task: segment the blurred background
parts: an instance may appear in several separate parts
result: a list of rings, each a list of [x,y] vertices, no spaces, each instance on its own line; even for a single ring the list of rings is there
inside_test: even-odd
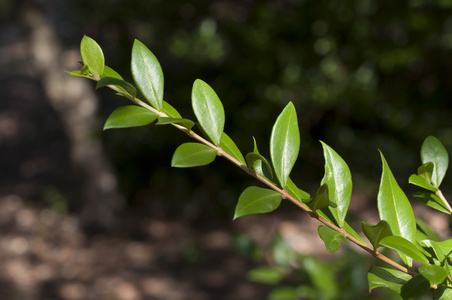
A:
[[[108,89],[95,90],[95,84],[83,78],[72,78],[63,71],[79,69],[79,44],[84,33],[100,43],[108,64],[130,82],[130,54],[134,38],[143,42],[159,58],[165,77],[165,99],[187,118],[194,119],[190,101],[192,83],[199,77],[214,88],[227,111],[225,130],[245,154],[253,150],[253,135],[262,154],[268,157],[268,143],[273,122],[289,100],[295,102],[301,133],[301,152],[291,177],[300,188],[314,194],[323,176],[323,156],[319,139],[334,148],[350,166],[354,184],[349,223],[358,231],[361,220],[375,224],[378,220],[375,206],[381,170],[378,148],[383,152],[397,180],[408,196],[417,189],[408,185],[408,178],[420,164],[419,151],[424,139],[431,134],[440,139],[449,151],[452,147],[452,0],[375,1],[371,0],[178,1],[139,0],[0,0],[0,254],[0,299],[392,299],[393,295],[379,290],[368,293],[366,273],[373,261],[352,247],[342,247],[339,255],[327,254],[315,231],[318,225],[290,204],[271,214],[246,217],[232,222],[235,204],[243,189],[257,182],[219,157],[211,166],[191,169],[171,169],[170,162],[174,149],[189,138],[172,128],[152,125],[140,128],[102,131],[103,122],[115,108],[128,103]],[[449,219],[413,202],[415,211],[444,237],[449,235]],[[446,177],[442,187],[446,196],[450,193],[451,177]]]

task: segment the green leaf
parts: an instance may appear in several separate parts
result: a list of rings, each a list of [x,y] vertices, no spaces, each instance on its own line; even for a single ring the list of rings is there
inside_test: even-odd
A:
[[[178,111],[168,103],[165,101],[164,100],[162,104],[163,108],[163,112],[167,114],[169,117],[174,118],[182,118]]]
[[[364,244],[366,244],[366,243],[356,231],[346,222],[344,224],[344,228],[348,234],[352,235],[355,238],[360,241]],[[322,211],[317,211],[317,213],[330,222],[334,224],[335,224],[335,220],[332,219],[333,216],[331,214],[329,210],[324,210]]]
[[[410,299],[414,297],[418,296],[429,290],[431,288],[431,284],[430,283],[427,279],[420,275],[417,275],[409,280],[402,286],[400,295],[401,295],[403,299]]]
[[[80,70],[76,70],[72,71],[65,71],[68,75],[76,77],[82,77],[87,78],[92,80],[93,79],[90,75],[85,73],[84,71]]]
[[[134,99],[136,96],[136,90],[134,86],[128,82],[127,82],[123,80],[112,77],[103,77],[97,82],[96,89],[109,85],[114,85],[120,87],[125,91]]]
[[[400,254],[402,253],[411,258],[423,264],[429,264],[428,260],[422,252],[417,249],[415,245],[406,239],[402,237],[398,236],[388,236],[382,239],[381,238],[379,245],[395,250]]]
[[[429,225],[422,220],[418,218],[416,218],[416,222],[418,229],[419,229],[430,239],[434,241],[440,241],[440,237],[439,236],[434,230],[429,227]]]
[[[323,142],[321,140],[325,159],[325,174],[321,182],[321,185],[325,184],[328,186],[329,198],[338,206],[335,208],[331,207],[330,210],[337,221],[339,227],[343,227],[344,222],[350,202],[352,191],[352,180],[349,168],[345,162],[333,149]]]
[[[206,165],[214,161],[217,155],[217,151],[203,144],[197,143],[184,143],[177,148],[173,156],[171,164],[172,167],[186,168]]]
[[[414,198],[422,202],[428,206],[447,214],[450,214],[449,210],[444,206],[444,204],[438,196],[432,193],[428,192],[416,192],[412,194]]]
[[[436,243],[441,250],[445,255],[450,257],[452,249],[452,239],[449,239],[444,241],[438,242]]]
[[[119,108],[112,112],[106,121],[103,129],[105,130],[113,128],[126,128],[144,126],[149,124],[153,122],[158,116],[157,114],[149,110],[139,106],[133,105],[127,105]]]
[[[87,66],[90,73],[95,76],[99,77],[103,74],[104,70],[105,62],[104,56],[101,48],[95,40],[85,35],[82,39],[80,47],[80,50],[84,66]]]
[[[436,284],[438,285],[442,283],[446,278],[448,274],[448,272],[443,268],[439,266],[435,265],[424,265],[426,266],[421,266],[418,270],[421,275],[425,278],[429,280],[431,284]]]
[[[192,106],[197,119],[200,125],[203,130],[215,145],[219,145],[224,128],[225,118],[224,108],[219,98],[213,89],[208,84],[198,78],[194,83],[192,91]]]
[[[383,287],[388,288],[399,294],[401,293],[401,288],[406,282],[412,278],[411,276],[401,271],[395,269],[387,268],[376,266],[372,266],[368,273],[368,282],[370,291],[376,288]]]
[[[290,178],[289,177],[286,187],[286,189],[289,193],[291,195],[296,199],[300,201],[308,199],[310,199],[310,194],[298,188]]]
[[[256,214],[267,213],[272,211],[276,209],[280,204],[282,199],[280,194],[278,192],[268,189],[256,187],[252,186],[247,188],[240,196],[235,211],[234,219],[247,215]]]
[[[160,64],[154,54],[142,43],[138,40],[135,40],[132,49],[131,70],[134,81],[146,100],[155,108],[162,112],[164,87],[164,79],[162,70]]]
[[[195,124],[194,122],[188,119],[181,118],[161,117],[159,117],[157,122],[156,125],[160,125],[177,124],[182,126],[186,128],[190,131],[191,129]]]
[[[246,165],[246,162],[242,154],[238,148],[235,143],[227,134],[223,132],[220,142],[220,147],[225,151],[244,165]]]
[[[329,207],[329,206],[334,207],[335,203],[329,200],[329,194],[328,185],[324,184],[320,186],[320,187],[317,191],[315,196],[311,199],[306,200],[302,201],[310,208],[315,212],[322,209]]]
[[[440,287],[434,291],[433,298],[433,300],[448,300],[452,299],[452,287],[442,286]]]
[[[260,175],[269,179],[273,178],[273,171],[271,166],[267,159],[259,153],[259,152],[255,138],[253,136],[254,148],[253,152],[248,153],[245,157],[246,159],[247,165],[250,169],[254,171]],[[263,164],[264,164],[266,168],[265,170],[262,165]],[[268,176],[265,174],[268,173]]]
[[[436,192],[438,189],[428,182],[424,177],[414,174],[412,174],[409,178],[409,183],[420,187],[431,191]]]
[[[297,116],[295,108],[292,102],[289,102],[278,117],[272,129],[270,143],[270,153],[276,176],[280,183],[282,188],[285,188],[288,178],[298,156],[300,145],[300,137]]]
[[[302,267],[308,274],[310,280],[318,293],[318,296],[310,299],[338,299],[340,294],[340,289],[337,278],[335,276],[334,268],[331,267],[331,264],[324,263],[312,257],[305,257],[302,261]],[[299,297],[295,299],[304,299],[306,298]]]
[[[434,136],[430,136],[425,139],[421,148],[421,159],[423,164],[426,164],[431,161],[434,165],[434,167],[431,179],[433,185],[438,189],[444,177],[448,167],[449,159],[447,151],[440,141]]]
[[[117,72],[113,69],[106,65],[104,66],[104,70],[102,76],[103,77],[112,77],[120,80],[124,80],[122,76]]]
[[[375,251],[378,247],[380,240],[384,238],[384,237],[391,236],[392,234],[389,225],[386,221],[382,220],[376,225],[372,225],[365,222],[362,222],[362,228],[363,232],[372,244]]]
[[[412,243],[416,243],[416,228],[415,217],[411,206],[406,196],[397,183],[382,153],[380,152],[382,163],[382,173],[378,196],[378,208],[380,219],[386,221],[389,225],[393,235],[405,238]],[[411,267],[411,259],[406,259],[405,255],[398,253],[407,265]]]
[[[252,281],[265,284],[276,284],[280,282],[284,277],[284,272],[280,269],[268,267],[258,267],[260,268],[255,268],[250,270],[247,274],[247,278],[251,281]]]
[[[339,249],[341,244],[341,242],[345,242],[345,237],[341,234],[334,230],[328,227],[324,226],[319,226],[318,229],[318,233],[320,237],[324,242],[328,253],[333,252]]]

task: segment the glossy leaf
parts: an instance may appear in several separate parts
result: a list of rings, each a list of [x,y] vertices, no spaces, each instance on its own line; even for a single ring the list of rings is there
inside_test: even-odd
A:
[[[444,206],[444,204],[439,197],[434,194],[430,192],[416,192],[412,194],[414,198],[422,202],[428,206],[444,213],[449,214],[450,214],[449,210]]]
[[[178,111],[168,103],[165,101],[163,101],[162,104],[163,108],[163,112],[167,114],[169,116],[167,117],[176,118],[182,118]]]
[[[333,149],[323,142],[322,143],[325,161],[325,174],[321,182],[321,185],[326,184],[328,187],[329,199],[338,205],[336,208],[330,207],[330,210],[334,216],[340,228],[343,227],[344,222],[350,202],[352,191],[352,180],[349,168],[345,162]]]
[[[360,241],[364,244],[366,244],[366,243],[356,231],[346,222],[344,222],[344,228],[348,234],[352,235],[355,238]],[[330,222],[336,225],[335,221],[329,210],[324,210],[322,211],[317,211],[317,213]]]
[[[156,125],[160,125],[177,124],[182,126],[189,130],[191,130],[191,129],[195,124],[194,122],[188,119],[181,118],[161,117],[159,117],[157,122]]]
[[[101,48],[95,40],[85,35],[82,39],[80,47],[81,56],[83,61],[84,66],[86,66],[91,74],[97,77],[99,77],[103,74],[104,70],[105,62],[104,56]]]
[[[434,291],[433,298],[433,300],[448,300],[452,299],[452,287],[442,286],[440,287]]]
[[[213,89],[208,84],[198,78],[194,83],[192,91],[192,106],[197,119],[201,127],[213,143],[218,146],[220,143],[222,134],[224,129],[225,119],[225,115],[223,106],[219,98]]]
[[[104,130],[108,129],[117,128],[126,128],[144,126],[149,124],[153,122],[158,116],[157,114],[149,110],[139,106],[133,105],[126,105],[128,106],[123,106],[113,111],[107,119],[104,126]]]
[[[235,143],[227,134],[223,132],[220,142],[220,147],[225,151],[244,165],[246,165],[246,162],[242,154]]]
[[[268,189],[256,187],[252,186],[247,188],[240,196],[235,212],[234,219],[247,215],[256,214],[267,213],[272,211],[276,209],[280,204],[282,199],[280,194],[278,192]]]
[[[109,85],[114,85],[120,87],[130,95],[134,98],[136,97],[136,92],[137,92],[134,86],[128,82],[127,82],[123,80],[112,77],[103,77],[97,82],[96,89]]]
[[[401,293],[401,288],[406,282],[412,278],[412,276],[405,273],[401,271],[395,269],[387,268],[376,266],[372,266],[368,273],[368,282],[370,291],[376,288],[383,287],[388,288],[399,294]]]
[[[423,164],[430,162],[434,163],[434,167],[431,180],[433,185],[438,189],[444,177],[448,167],[449,159],[447,151],[440,141],[434,136],[430,136],[425,139],[421,148],[421,159]]]
[[[278,117],[273,127],[270,142],[270,154],[275,172],[276,176],[280,183],[282,188],[285,188],[288,178],[298,156],[300,145],[300,137],[297,116],[295,108],[292,102],[289,102]]]
[[[425,278],[429,280],[431,284],[441,284],[446,278],[448,274],[448,272],[443,268],[439,266],[435,265],[424,265],[426,266],[421,266],[418,270],[421,275]]]
[[[436,192],[438,189],[428,182],[424,177],[414,174],[412,174],[409,178],[409,183],[420,187],[431,191]]]
[[[329,200],[329,192],[327,184],[323,184],[317,191],[315,196],[311,199],[306,200],[302,201],[310,208],[315,212],[318,210],[321,210],[330,206],[333,207],[335,206],[335,203]]]
[[[253,137],[254,146],[254,150],[245,156],[247,164],[248,167],[260,175],[265,177],[269,179],[273,179],[273,173],[272,168],[270,164],[266,158],[260,154],[257,145],[255,138]],[[265,172],[262,165],[263,163],[265,166]],[[265,174],[268,173],[268,176]]]
[[[407,256],[423,264],[429,264],[428,260],[422,252],[417,249],[415,245],[406,239],[399,236],[388,236],[380,240],[379,245],[395,250],[400,254],[402,253]]]
[[[203,144],[197,143],[184,143],[177,148],[173,156],[171,164],[172,167],[186,168],[206,165],[214,161],[217,155],[217,151]]]
[[[382,173],[378,196],[378,208],[380,219],[386,221],[389,225],[392,232],[395,236],[403,237],[404,238],[412,243],[416,243],[416,226],[414,213],[406,196],[397,183],[382,153],[380,151],[382,163]],[[406,258],[403,254],[398,253],[407,265],[411,266],[411,260]]]
[[[250,270],[247,274],[247,278],[252,281],[261,283],[266,284],[276,284],[280,282],[284,277],[284,272],[281,270],[276,268],[268,267],[261,267],[259,268],[255,268]]]
[[[391,236],[392,234],[389,225],[386,221],[382,220],[377,225],[373,225],[363,222],[361,223],[363,232],[365,235],[369,240],[373,246],[374,250],[378,248],[380,240],[384,238],[384,237]]]
[[[341,242],[345,242],[346,240],[344,236],[336,231],[328,227],[324,226],[319,226],[318,229],[318,233],[320,237],[324,242],[328,253],[333,252],[339,249],[341,244]]]
[[[403,299],[410,299],[418,296],[429,290],[431,288],[431,284],[430,283],[427,279],[420,275],[417,275],[409,280],[402,286],[400,295],[401,295]]]
[[[289,177],[286,187],[286,189],[289,193],[291,195],[300,201],[308,199],[310,199],[310,194],[298,188],[290,178]]]
[[[131,70],[134,81],[146,100],[155,108],[162,112],[164,87],[164,79],[162,70],[160,64],[154,54],[142,43],[138,40],[135,40],[132,49]]]
[[[104,70],[102,76],[103,77],[112,77],[120,80],[124,80],[122,76],[120,74],[110,67],[106,65],[104,66]]]

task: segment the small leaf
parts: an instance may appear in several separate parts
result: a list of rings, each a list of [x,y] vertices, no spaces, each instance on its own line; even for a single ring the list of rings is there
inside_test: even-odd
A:
[[[246,162],[242,154],[235,143],[227,134],[223,132],[220,142],[220,147],[225,151],[244,165],[246,165]]]
[[[291,195],[300,201],[308,199],[310,199],[310,194],[298,188],[289,177],[286,187],[286,189],[289,193]]]
[[[420,275],[417,275],[409,280],[402,286],[400,295],[401,295],[403,299],[410,299],[414,297],[418,296],[429,290],[431,288],[431,284],[430,283],[427,279]]]
[[[186,168],[206,165],[214,161],[217,155],[217,151],[203,144],[197,143],[184,143],[177,148],[173,156],[171,164],[172,167]]]
[[[132,50],[131,70],[134,81],[146,100],[155,108],[160,111],[162,111],[162,107],[164,88],[164,79],[162,70],[160,64],[155,56],[143,43],[135,39]]]
[[[255,138],[253,136],[254,148],[253,152],[248,153],[245,157],[246,159],[247,165],[250,169],[254,171],[260,175],[265,177],[269,179],[273,179],[273,171],[271,166],[267,159],[259,153],[259,152]],[[262,165],[263,164],[264,164],[266,168],[265,171]],[[266,175],[267,172],[269,176]]]
[[[437,244],[437,245],[446,256],[450,256],[451,255],[452,247],[452,239],[450,239],[440,242],[435,243]]]
[[[397,183],[382,153],[380,152],[382,163],[382,173],[378,196],[378,208],[380,219],[387,221],[392,231],[393,235],[405,238],[412,243],[416,243],[416,226],[414,214],[410,204],[406,196]],[[398,253],[407,265],[411,267],[411,259],[406,259],[405,255]]]
[[[289,102],[278,117],[272,129],[270,144],[270,153],[276,176],[280,183],[282,188],[285,188],[288,178],[298,156],[300,145],[300,137],[297,116],[295,108],[292,102]]]
[[[429,227],[429,225],[422,220],[418,218],[416,218],[416,223],[418,228],[430,239],[434,241],[440,241],[440,237],[439,236],[434,230]]]
[[[395,250],[399,253],[402,253],[411,258],[423,264],[429,264],[428,260],[423,253],[418,250],[415,245],[406,239],[402,237],[398,236],[388,236],[382,239],[381,238],[379,245]]]
[[[266,267],[261,267],[259,268],[255,268],[250,270],[247,274],[247,278],[252,281],[255,282],[266,284],[276,284],[280,282],[284,277],[284,272],[281,270],[276,268]]]
[[[278,192],[268,189],[256,187],[252,186],[247,188],[240,196],[235,212],[234,219],[247,215],[256,214],[266,213],[270,212],[274,210],[279,206],[282,199],[280,194]]]
[[[321,142],[322,144],[325,160],[325,174],[321,182],[321,185],[326,184],[328,187],[329,197],[337,206],[336,208],[330,207],[331,212],[337,221],[339,227],[343,227],[345,219],[350,202],[352,191],[352,180],[349,168],[345,162],[333,149],[323,142]]]
[[[341,244],[341,242],[345,242],[346,240],[344,236],[336,231],[328,227],[324,226],[319,226],[318,229],[318,233],[320,237],[324,242],[327,249],[327,252],[333,252],[339,249]]]
[[[167,114],[169,117],[174,118],[182,118],[178,111],[168,103],[165,101],[164,100],[162,104],[163,108],[163,112]]]
[[[434,164],[431,162],[427,162],[418,168],[417,173],[417,174],[427,180],[427,182],[431,184],[432,182],[432,177],[434,168]]]
[[[80,50],[84,66],[87,66],[90,73],[95,76],[99,77],[103,74],[104,70],[105,62],[103,53],[101,48],[95,40],[85,35],[82,39],[80,47]]]
[[[124,80],[122,76],[117,72],[113,69],[106,65],[104,66],[104,70],[102,76],[103,77],[112,77],[120,80]]]
[[[438,196],[432,193],[428,192],[416,192],[412,194],[414,198],[422,202],[428,206],[447,214],[450,214],[449,210],[444,206],[444,204]]]
[[[346,222],[344,222],[344,227],[343,227],[346,231],[348,233],[358,240],[362,242],[363,244],[367,244],[366,243],[356,231]],[[317,211],[317,213],[330,222],[336,225],[335,222],[336,221],[331,218],[333,217],[331,214],[329,210],[324,210],[322,211]]]
[[[76,77],[82,77],[90,79],[94,79],[81,70],[75,70],[73,71],[65,71],[68,75]]]
[[[161,117],[159,117],[157,122],[156,125],[161,125],[176,124],[180,125],[184,127],[190,131],[191,129],[195,124],[194,122],[188,119],[181,118]]]
[[[208,84],[198,78],[194,83],[192,91],[192,106],[197,119],[200,125],[203,130],[215,145],[219,145],[224,128],[225,118],[224,108],[219,98],[213,89]]]
[[[389,225],[386,221],[382,220],[377,225],[373,225],[363,222],[362,223],[362,228],[363,232],[369,240],[373,246],[373,247],[375,251],[378,247],[380,240],[385,237],[393,235],[392,234]]]
[[[433,300],[448,300],[452,299],[452,287],[442,286],[440,287],[434,291],[433,298]]]
[[[136,90],[134,86],[128,82],[127,82],[123,80],[112,77],[102,77],[98,82],[96,86],[96,89],[109,85],[114,85],[120,87],[130,95],[134,99],[136,96]]]
[[[431,191],[436,192],[438,189],[428,182],[424,177],[414,174],[412,174],[409,178],[409,183],[420,187]]]
[[[158,115],[151,111],[142,107],[134,105],[127,105],[119,108],[112,112],[112,113],[107,119],[104,126],[103,130],[114,128],[126,128],[144,126],[149,124],[153,122],[158,116]]]
[[[411,276],[401,271],[395,269],[385,268],[377,266],[372,266],[368,273],[368,282],[370,291],[376,288],[383,287],[388,288],[399,294],[401,293],[401,288],[406,282],[412,278]]]
[[[426,266],[421,266],[418,271],[424,277],[430,281],[430,283],[439,285],[440,284],[445,280],[448,274],[448,272],[443,268],[439,266],[435,265],[424,265]]]
[[[421,148],[421,159],[423,164],[427,164],[429,162],[433,163],[434,167],[431,179],[433,185],[438,189],[444,177],[448,167],[449,159],[447,151],[440,141],[434,136],[430,136],[425,139]]]
[[[311,199],[303,201],[305,204],[315,212],[322,209],[326,208],[330,206],[335,207],[335,203],[329,200],[329,195],[328,186],[324,183],[317,191],[315,196]]]

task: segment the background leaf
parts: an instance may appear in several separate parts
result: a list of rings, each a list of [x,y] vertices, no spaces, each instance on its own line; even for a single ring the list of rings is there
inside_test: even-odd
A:
[[[239,161],[244,165],[246,165],[246,163],[245,159],[235,143],[227,134],[223,132],[220,142],[220,147],[229,154]]]
[[[252,186],[247,188],[240,196],[235,211],[234,219],[247,215],[255,214],[266,213],[270,212],[276,209],[280,204],[281,200],[281,196],[278,192],[268,189],[256,187]]]
[[[123,106],[113,111],[107,119],[104,126],[103,130],[114,128],[124,128],[144,126],[149,124],[153,122],[158,116],[158,115],[151,111],[142,107],[134,105],[126,105],[128,106]]]
[[[259,268],[255,268],[250,270],[247,274],[247,278],[252,281],[261,283],[266,284],[276,284],[280,282],[284,277],[284,272],[281,270],[276,268],[268,267],[261,267]]]
[[[328,187],[329,199],[335,203],[338,206],[329,208],[338,223],[339,227],[343,227],[345,219],[350,202],[352,191],[352,180],[350,171],[348,166],[345,162],[333,149],[323,142],[321,141],[323,149],[325,161],[325,173],[320,185],[326,184]]]
[[[224,128],[225,118],[224,108],[219,98],[213,89],[208,84],[198,78],[194,83],[192,91],[192,106],[197,119],[203,130],[215,145],[219,145]]]
[[[375,251],[378,247],[380,240],[384,238],[385,237],[392,235],[389,225],[385,220],[381,220],[377,225],[373,225],[363,222],[362,223],[362,228],[363,232],[365,235],[369,240],[373,246],[373,247]]]
[[[292,102],[289,102],[278,117],[273,127],[270,142],[270,154],[275,172],[276,176],[280,183],[282,188],[285,188],[288,178],[297,158],[300,146],[300,139],[297,116],[295,108]]]
[[[423,164],[430,162],[434,163],[434,168],[432,176],[432,182],[435,187],[439,188],[440,185],[444,177],[448,167],[449,159],[447,151],[440,141],[434,136],[430,136],[425,139],[421,148],[421,159]]]
[[[397,183],[382,153],[380,152],[382,163],[382,173],[378,196],[378,208],[380,219],[387,221],[392,231],[393,235],[402,237],[413,243],[416,243],[416,226],[414,214],[410,204],[406,196]],[[411,260],[406,258],[405,255],[399,253],[402,259],[411,267]]]
[[[184,143],[177,148],[173,156],[171,164],[172,167],[186,168],[206,165],[214,161],[217,155],[217,151],[203,144],[197,143]]]
[[[89,72],[95,76],[99,77],[103,74],[104,70],[105,61],[103,53],[101,48],[95,40],[85,35],[82,39],[80,47],[80,50],[84,66],[88,66]]]
[[[160,64],[154,54],[142,43],[138,40],[135,40],[132,49],[131,70],[134,81],[146,100],[155,108],[160,111],[162,111],[162,107],[164,88],[164,79],[162,70]]]
[[[324,242],[328,253],[336,251],[340,248],[341,242],[345,242],[346,240],[344,236],[336,231],[328,227],[324,226],[319,226],[318,229],[318,233],[320,237]]]

